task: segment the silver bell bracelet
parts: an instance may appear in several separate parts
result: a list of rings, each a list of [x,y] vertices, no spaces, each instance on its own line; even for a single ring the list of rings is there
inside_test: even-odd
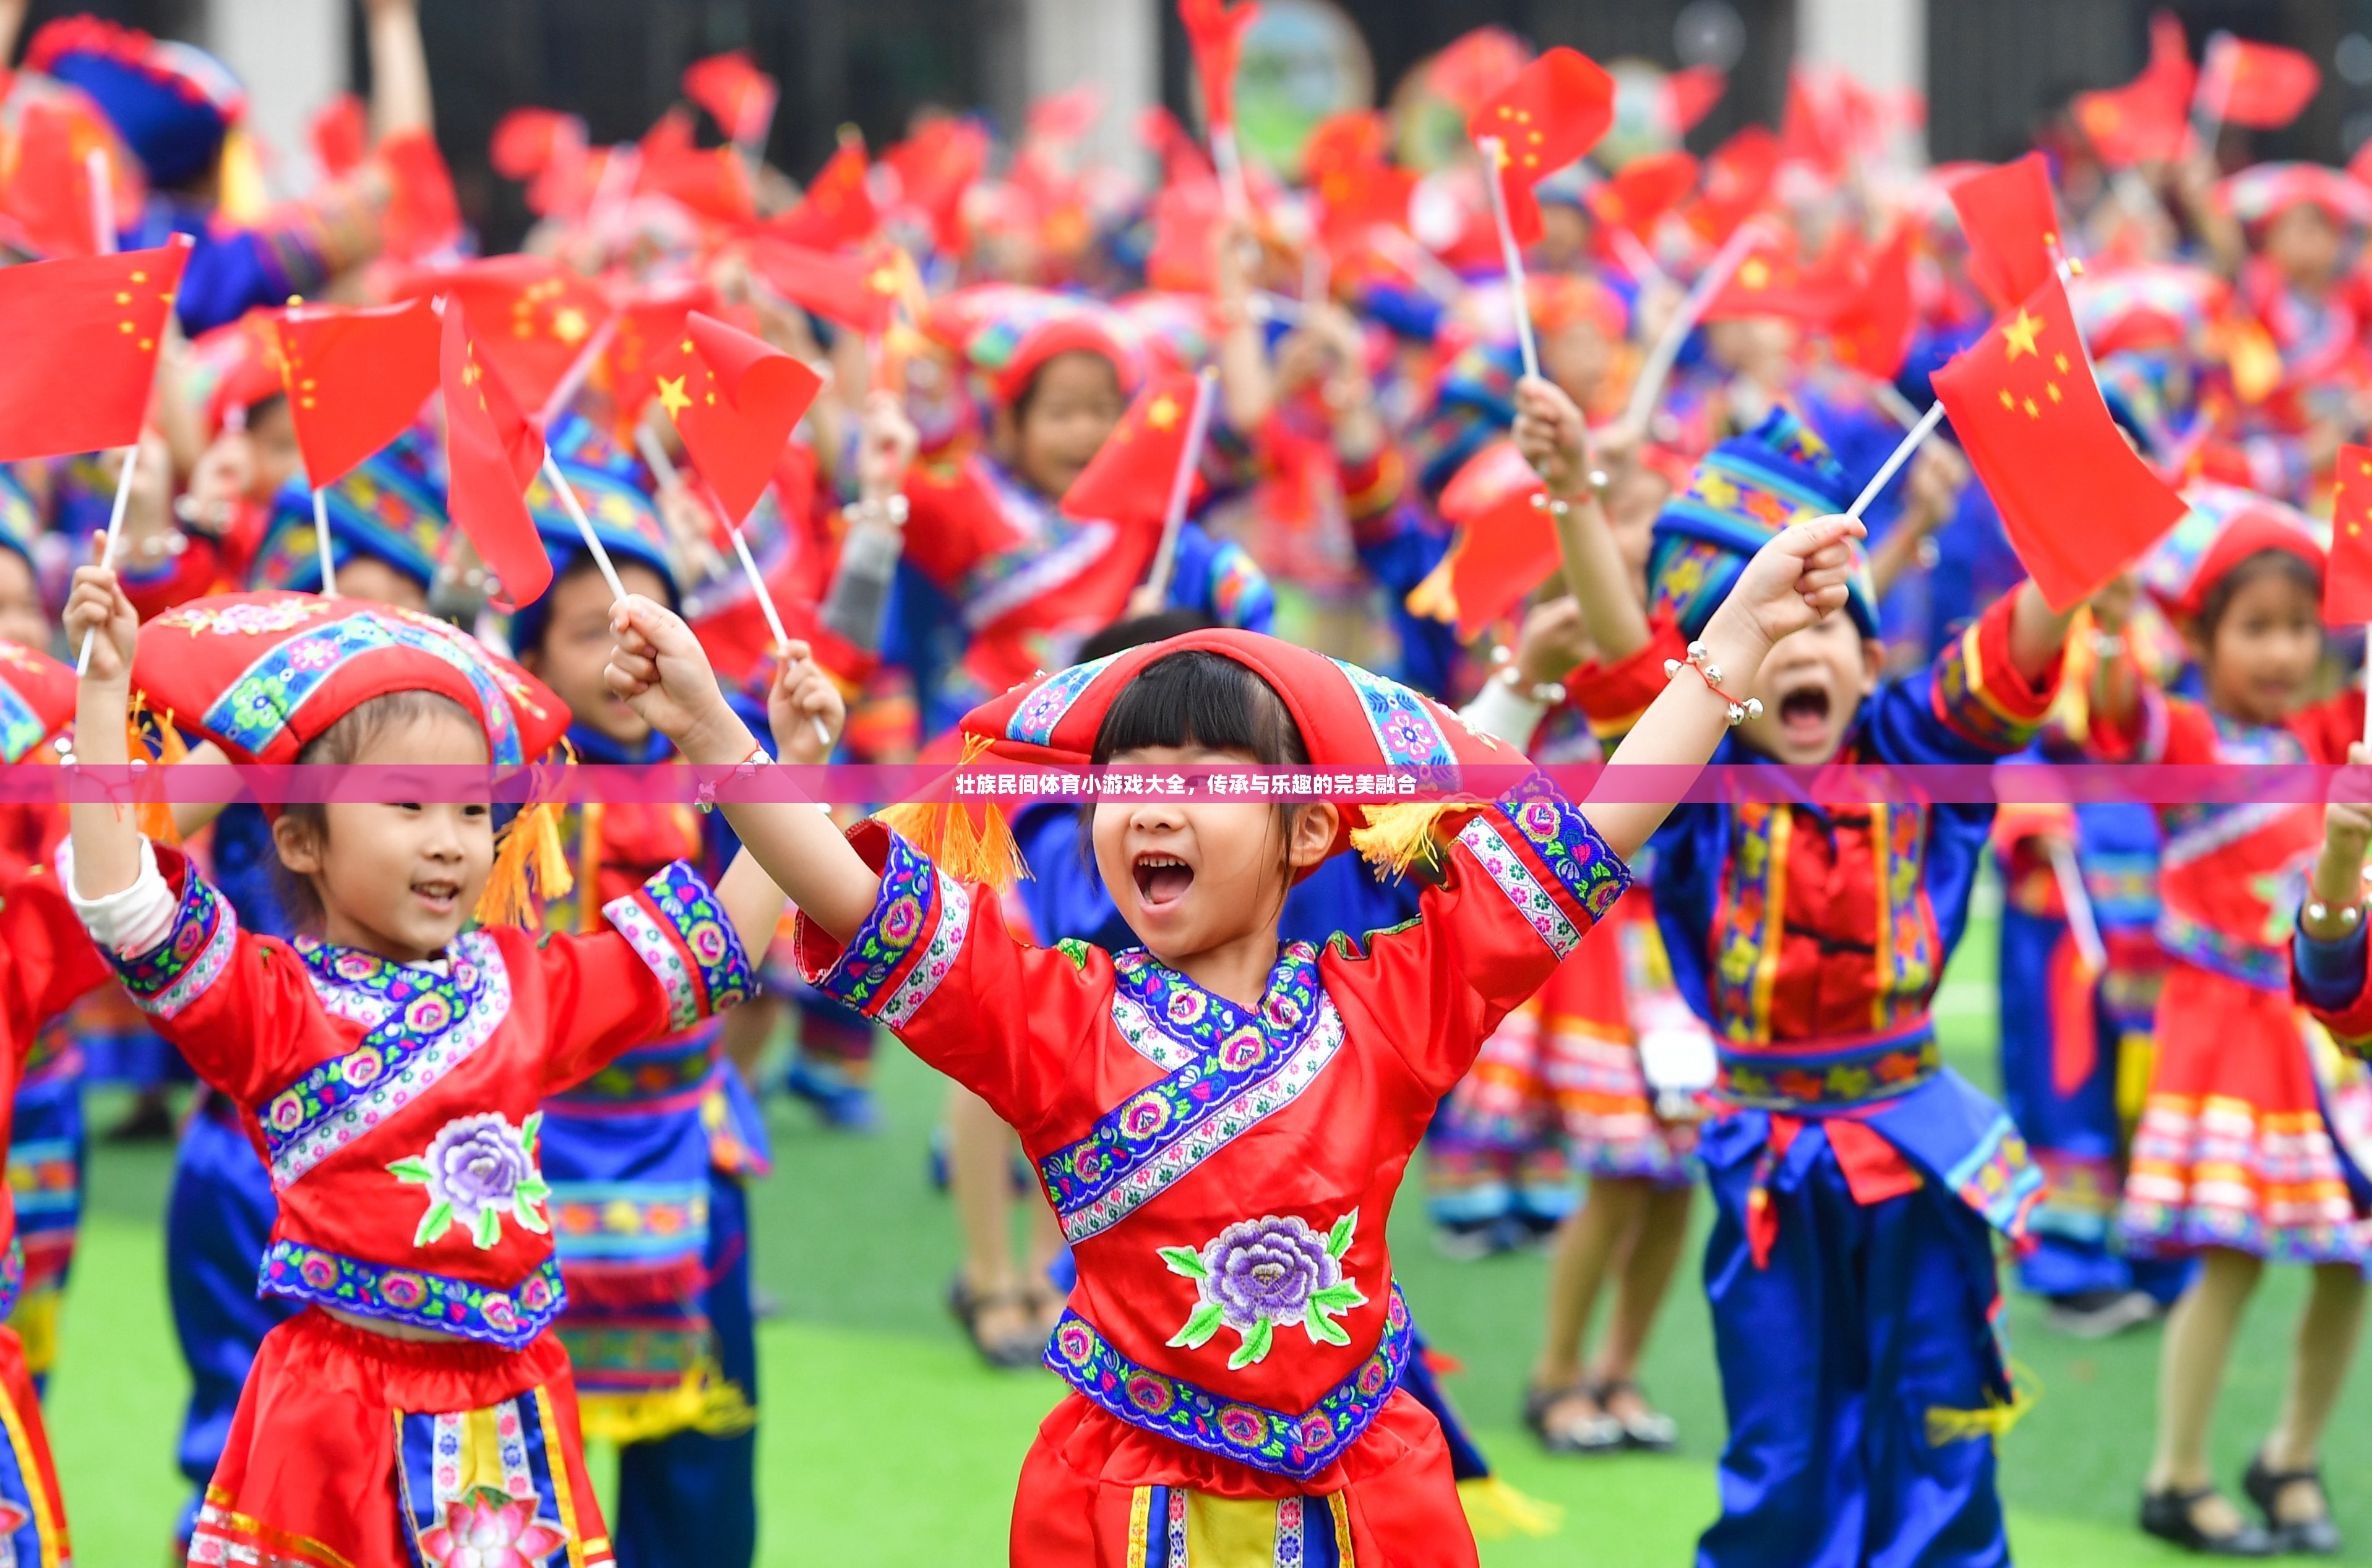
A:
[[[1710,691],[1727,705],[1727,724],[1734,728],[1749,718],[1761,716],[1764,710],[1759,699],[1750,697],[1741,702],[1722,689],[1723,672],[1712,660],[1709,648],[1703,641],[1692,641],[1687,645],[1685,665],[1681,660],[1667,659],[1664,667],[1668,680],[1676,677],[1684,668],[1693,669]]]

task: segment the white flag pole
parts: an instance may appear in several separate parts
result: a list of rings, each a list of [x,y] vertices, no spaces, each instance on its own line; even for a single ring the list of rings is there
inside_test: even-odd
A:
[[[1940,397],[1909,431],[1879,470],[1868,482],[1845,515],[1859,520],[1867,506],[1893,476],[1926,439],[1945,416],[1945,406]]]
[[[1537,379],[1541,373],[1529,312],[1528,286],[1522,256],[1512,228],[1501,171],[1507,157],[1503,140],[1486,136],[1476,143],[1486,163],[1485,174],[1491,198],[1492,209],[1510,291],[1525,376]]]
[[[1178,468],[1175,471],[1166,510],[1163,532],[1145,586],[1157,601],[1166,598],[1173,569],[1177,540],[1182,528],[1209,424],[1216,388],[1216,372],[1207,368],[1198,376],[1196,396]]]
[[[326,597],[334,597],[336,593],[332,546],[323,487],[311,487],[311,500],[321,582],[320,592]]]
[[[548,484],[553,491],[580,533],[613,597],[613,604],[627,596],[609,554],[594,530],[580,503],[547,446],[541,470]]]
[[[93,223],[95,254],[113,254],[119,248],[110,161],[104,149],[93,147],[86,154],[86,170],[89,189]]]
[[[1762,233],[1758,220],[1742,223],[1699,275],[1668,322],[1643,366],[1623,417],[1623,424],[1644,434],[1666,381],[1689,334],[1706,308],[1745,260]]]
[[[2071,845],[2056,837],[2050,840],[2050,858],[2073,937],[2081,958],[2091,974],[2097,977],[2107,972],[2107,956],[2098,920]]]

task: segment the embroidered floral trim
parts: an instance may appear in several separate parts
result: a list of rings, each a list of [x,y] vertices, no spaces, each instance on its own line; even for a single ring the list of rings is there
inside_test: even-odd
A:
[[[333,610],[332,600],[308,598],[260,602],[241,602],[220,608],[199,603],[171,609],[150,624],[160,630],[183,630],[193,633],[267,635],[292,630]]]
[[[420,1533],[419,1545],[428,1568],[541,1568],[551,1554],[570,1544],[567,1532],[558,1523],[538,1517],[540,1499],[533,1495],[513,1497],[493,1487],[481,1485],[446,1504],[442,1522]]]
[[[1791,1112],[1839,1110],[1892,1098],[1931,1081],[1943,1068],[1932,1025],[1923,1017],[1901,1028],[1850,1045],[1819,1051],[1753,1046],[1731,1040],[1717,1041],[1719,1066],[1718,1092],[1731,1103]]]
[[[509,1291],[429,1272],[392,1268],[279,1239],[266,1250],[260,1268],[259,1287],[262,1292],[516,1349],[528,1345],[563,1308],[566,1300],[557,1262],[548,1258]]]
[[[413,1247],[427,1247],[458,1222],[480,1249],[493,1249],[501,1238],[501,1219],[506,1212],[526,1231],[548,1235],[550,1226],[540,1206],[552,1191],[536,1165],[536,1148],[543,1113],[536,1111],[515,1130],[499,1112],[482,1113],[453,1120],[439,1130],[424,1154],[392,1162],[386,1168],[402,1183],[426,1186],[430,1201],[413,1238]]]
[[[184,867],[182,894],[167,937],[148,951],[129,959],[110,953],[131,1000],[148,1015],[169,1021],[191,1005],[227,970],[237,945],[238,923],[234,910],[192,865]]]
[[[1312,1344],[1348,1345],[1351,1336],[1333,1318],[1368,1300],[1340,1265],[1355,1237],[1358,1213],[1355,1208],[1321,1237],[1298,1216],[1266,1216],[1232,1225],[1198,1250],[1172,1246],[1157,1249],[1169,1272],[1195,1281],[1199,1304],[1168,1345],[1192,1350],[1206,1344],[1223,1325],[1237,1331],[1241,1341],[1227,1361],[1231,1371],[1263,1361],[1272,1350],[1276,1328],[1300,1326]]]
[[[43,738],[47,731],[31,707],[5,679],[0,679],[0,764],[14,764],[21,761]]]
[[[261,756],[334,671],[359,656],[391,647],[410,648],[439,659],[463,677],[477,698],[494,763],[502,767],[521,762],[521,743],[509,697],[474,645],[439,621],[393,610],[359,610],[267,649],[238,676],[206,712],[203,726],[237,749]],[[274,610],[284,607],[237,607]]]
[[[1095,679],[1119,656],[1115,655],[1069,667],[1046,679],[1017,705],[1006,731],[1008,739],[1042,746],[1051,746],[1052,732]]]
[[[1484,872],[1560,958],[1571,954],[1584,934],[1489,819],[1477,815],[1459,831],[1457,841],[1470,852]]]
[[[1116,958],[1115,1026],[1152,1060],[1170,1068],[1164,1079],[1135,1093],[1099,1120],[1087,1137],[1040,1160],[1039,1172],[1068,1237],[1075,1243],[1115,1225],[1228,1144],[1305,1093],[1340,1049],[1344,1036],[1340,1016],[1320,982],[1315,954],[1307,944],[1291,944],[1282,952],[1257,1015],[1210,993],[1135,949]]]
[[[757,985],[739,936],[708,884],[687,864],[678,860],[650,877],[636,893],[605,905],[602,912],[627,938],[668,991],[674,1028],[680,1029],[754,996]],[[697,970],[696,977],[685,964],[686,955]]]
[[[1581,810],[1543,775],[1535,772],[1498,800],[1498,809],[1572,899],[1595,921],[1603,918],[1633,880],[1629,867],[1606,843]]]
[[[880,876],[880,887],[873,912],[825,971],[807,977],[819,990],[895,1029],[913,1016],[952,968],[968,932],[971,912],[970,893],[901,837],[892,832]]]
[[[275,1187],[285,1189],[320,1163],[416,1099],[483,1045],[510,1009],[512,997],[506,967],[495,943],[480,932],[459,936],[451,947],[450,976],[422,967],[401,965],[356,950],[301,940],[296,947],[327,1011],[367,1025],[369,1031],[351,1051],[318,1065],[269,1100],[260,1112]]]
[[[1093,1403],[1129,1425],[1227,1459],[1303,1481],[1325,1469],[1361,1436],[1399,1387],[1411,1348],[1410,1318],[1396,1284],[1389,1298],[1383,1330],[1376,1349],[1356,1370],[1298,1415],[1235,1400],[1138,1365],[1114,1347],[1087,1320],[1066,1310],[1045,1352],[1044,1364]]]
[[[1332,660],[1358,698],[1385,763],[1396,767],[1455,765],[1458,760],[1436,714],[1425,700],[1403,685],[1349,663]]]

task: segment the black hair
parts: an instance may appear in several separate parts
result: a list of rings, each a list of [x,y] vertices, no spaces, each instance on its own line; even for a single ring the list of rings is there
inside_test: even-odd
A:
[[[2292,551],[2270,547],[2253,552],[2227,570],[2206,590],[2193,628],[2201,647],[2211,650],[2216,632],[2240,589],[2266,576],[2279,576],[2318,599],[2321,591],[2321,575],[2314,564]]]
[[[1094,740],[1093,762],[1100,767],[1118,752],[1162,747],[1241,751],[1266,766],[1300,766],[1310,761],[1307,744],[1278,692],[1248,667],[1215,652],[1192,648],[1160,657],[1146,665],[1116,696]]]
[[[386,692],[362,702],[302,747],[294,760],[300,764],[343,764],[353,762],[379,734],[435,716],[455,716],[477,732],[481,722],[456,700],[439,692],[409,689]],[[276,889],[294,925],[300,929],[319,930],[326,915],[320,893],[311,877],[292,869],[275,854],[272,866]],[[326,804],[319,800],[285,803],[279,816],[319,847],[325,848],[328,835]]]

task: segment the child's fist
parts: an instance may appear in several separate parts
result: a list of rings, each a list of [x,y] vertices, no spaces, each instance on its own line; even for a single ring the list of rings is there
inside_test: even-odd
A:
[[[813,656],[808,644],[792,639],[768,693],[769,718],[780,762],[809,764],[827,761],[845,720],[845,705],[836,684]]]
[[[91,563],[76,568],[64,615],[64,626],[70,642],[79,648],[87,643],[89,653],[85,679],[110,684],[127,682],[136,645],[138,618],[112,569]]]
[[[1785,636],[1815,623],[1846,605],[1856,563],[1853,541],[1866,535],[1861,521],[1846,516],[1831,516],[1790,525],[1773,537],[1750,560],[1716,614],[1760,637],[1765,649]]]
[[[641,595],[629,595],[613,606],[611,624],[618,640],[604,673],[608,687],[695,761],[710,761],[692,743],[703,730],[738,728],[720,691],[703,649],[681,617]]]
[[[1526,461],[1541,475],[1551,494],[1563,498],[1578,494],[1587,483],[1589,436],[1582,413],[1571,398],[1559,387],[1540,377],[1525,377],[1517,384],[1513,436]]]

